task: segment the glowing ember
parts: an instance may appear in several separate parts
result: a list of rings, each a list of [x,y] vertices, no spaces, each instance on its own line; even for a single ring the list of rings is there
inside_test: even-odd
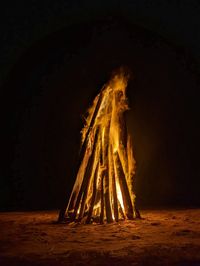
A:
[[[126,93],[127,82],[129,77],[121,68],[101,90],[94,100],[93,104],[88,110],[85,125],[82,131],[82,141],[79,168],[74,186],[68,204],[61,209],[59,217],[59,221],[64,221],[66,216],[68,221],[79,221],[87,223],[94,221],[102,223],[105,221],[110,222],[122,219],[132,219],[140,216],[135,206],[135,196],[133,190],[133,178],[135,171],[135,161],[133,155],[130,136],[127,132],[124,113],[128,108]]]

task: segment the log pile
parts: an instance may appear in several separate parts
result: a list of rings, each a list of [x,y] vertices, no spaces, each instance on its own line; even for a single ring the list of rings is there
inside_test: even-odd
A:
[[[100,223],[118,221],[122,219],[129,219],[140,218],[140,214],[135,205],[135,194],[133,188],[133,179],[135,171],[135,160],[134,160],[130,136],[127,131],[126,122],[124,114],[128,107],[126,95],[126,89],[129,76],[121,68],[102,89],[95,99],[92,105],[89,109],[86,119],[86,123],[82,131],[82,141],[78,171],[73,189],[68,203],[64,205],[60,211],[58,221],[63,223],[63,221],[89,223],[96,222]]]

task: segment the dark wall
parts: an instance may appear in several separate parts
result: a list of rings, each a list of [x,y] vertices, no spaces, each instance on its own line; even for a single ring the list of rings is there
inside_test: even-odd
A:
[[[1,196],[1,209],[31,209],[58,208],[63,200],[68,197],[73,184],[79,147],[80,131],[83,125],[81,117],[101,87],[109,78],[112,71],[121,65],[126,65],[133,71],[133,79],[129,82],[128,93],[131,109],[127,114],[127,122],[134,141],[134,152],[137,163],[136,182],[136,189],[139,206],[149,206],[174,205],[195,206],[200,204],[199,193],[199,170],[198,166],[199,130],[198,124],[199,112],[197,92],[198,88],[198,66],[191,54],[182,48],[152,32],[128,22],[123,16],[117,17],[112,16],[79,24],[65,28],[50,35],[31,46],[18,61],[8,76],[4,85],[6,104],[6,117],[8,128],[6,136],[9,140],[5,143],[4,156],[6,160],[6,174],[2,177]]]

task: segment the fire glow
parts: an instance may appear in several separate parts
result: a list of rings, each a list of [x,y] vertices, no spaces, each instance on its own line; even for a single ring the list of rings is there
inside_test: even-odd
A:
[[[128,106],[126,94],[126,89],[129,76],[123,68],[120,68],[112,77],[108,83],[104,85],[100,92],[94,100],[92,105],[88,110],[84,128],[82,130],[82,139],[79,165],[75,183],[69,200],[68,204],[61,209],[59,216],[59,221],[66,220],[70,222],[76,221],[85,223],[98,222],[100,223],[118,221],[122,219],[130,219],[139,218],[140,214],[135,205],[135,194],[133,188],[133,180],[135,172],[135,158],[134,160],[130,134],[127,131],[126,122],[124,113],[128,110]]]

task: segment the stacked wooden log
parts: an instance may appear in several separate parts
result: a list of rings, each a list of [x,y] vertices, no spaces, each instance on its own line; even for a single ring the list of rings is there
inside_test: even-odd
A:
[[[64,204],[60,211],[58,221],[79,222],[87,223],[96,222],[102,223],[106,222],[110,223],[114,221],[118,222],[121,219],[130,219],[139,218],[140,214],[135,205],[135,197],[133,187],[133,180],[135,163],[130,142],[130,136],[127,131],[126,122],[124,113],[128,108],[125,91],[127,84],[128,77],[121,71],[112,78],[110,82],[103,87],[99,95],[96,97],[92,106],[89,110],[86,120],[86,124],[82,132],[82,143],[76,179],[69,201]]]

